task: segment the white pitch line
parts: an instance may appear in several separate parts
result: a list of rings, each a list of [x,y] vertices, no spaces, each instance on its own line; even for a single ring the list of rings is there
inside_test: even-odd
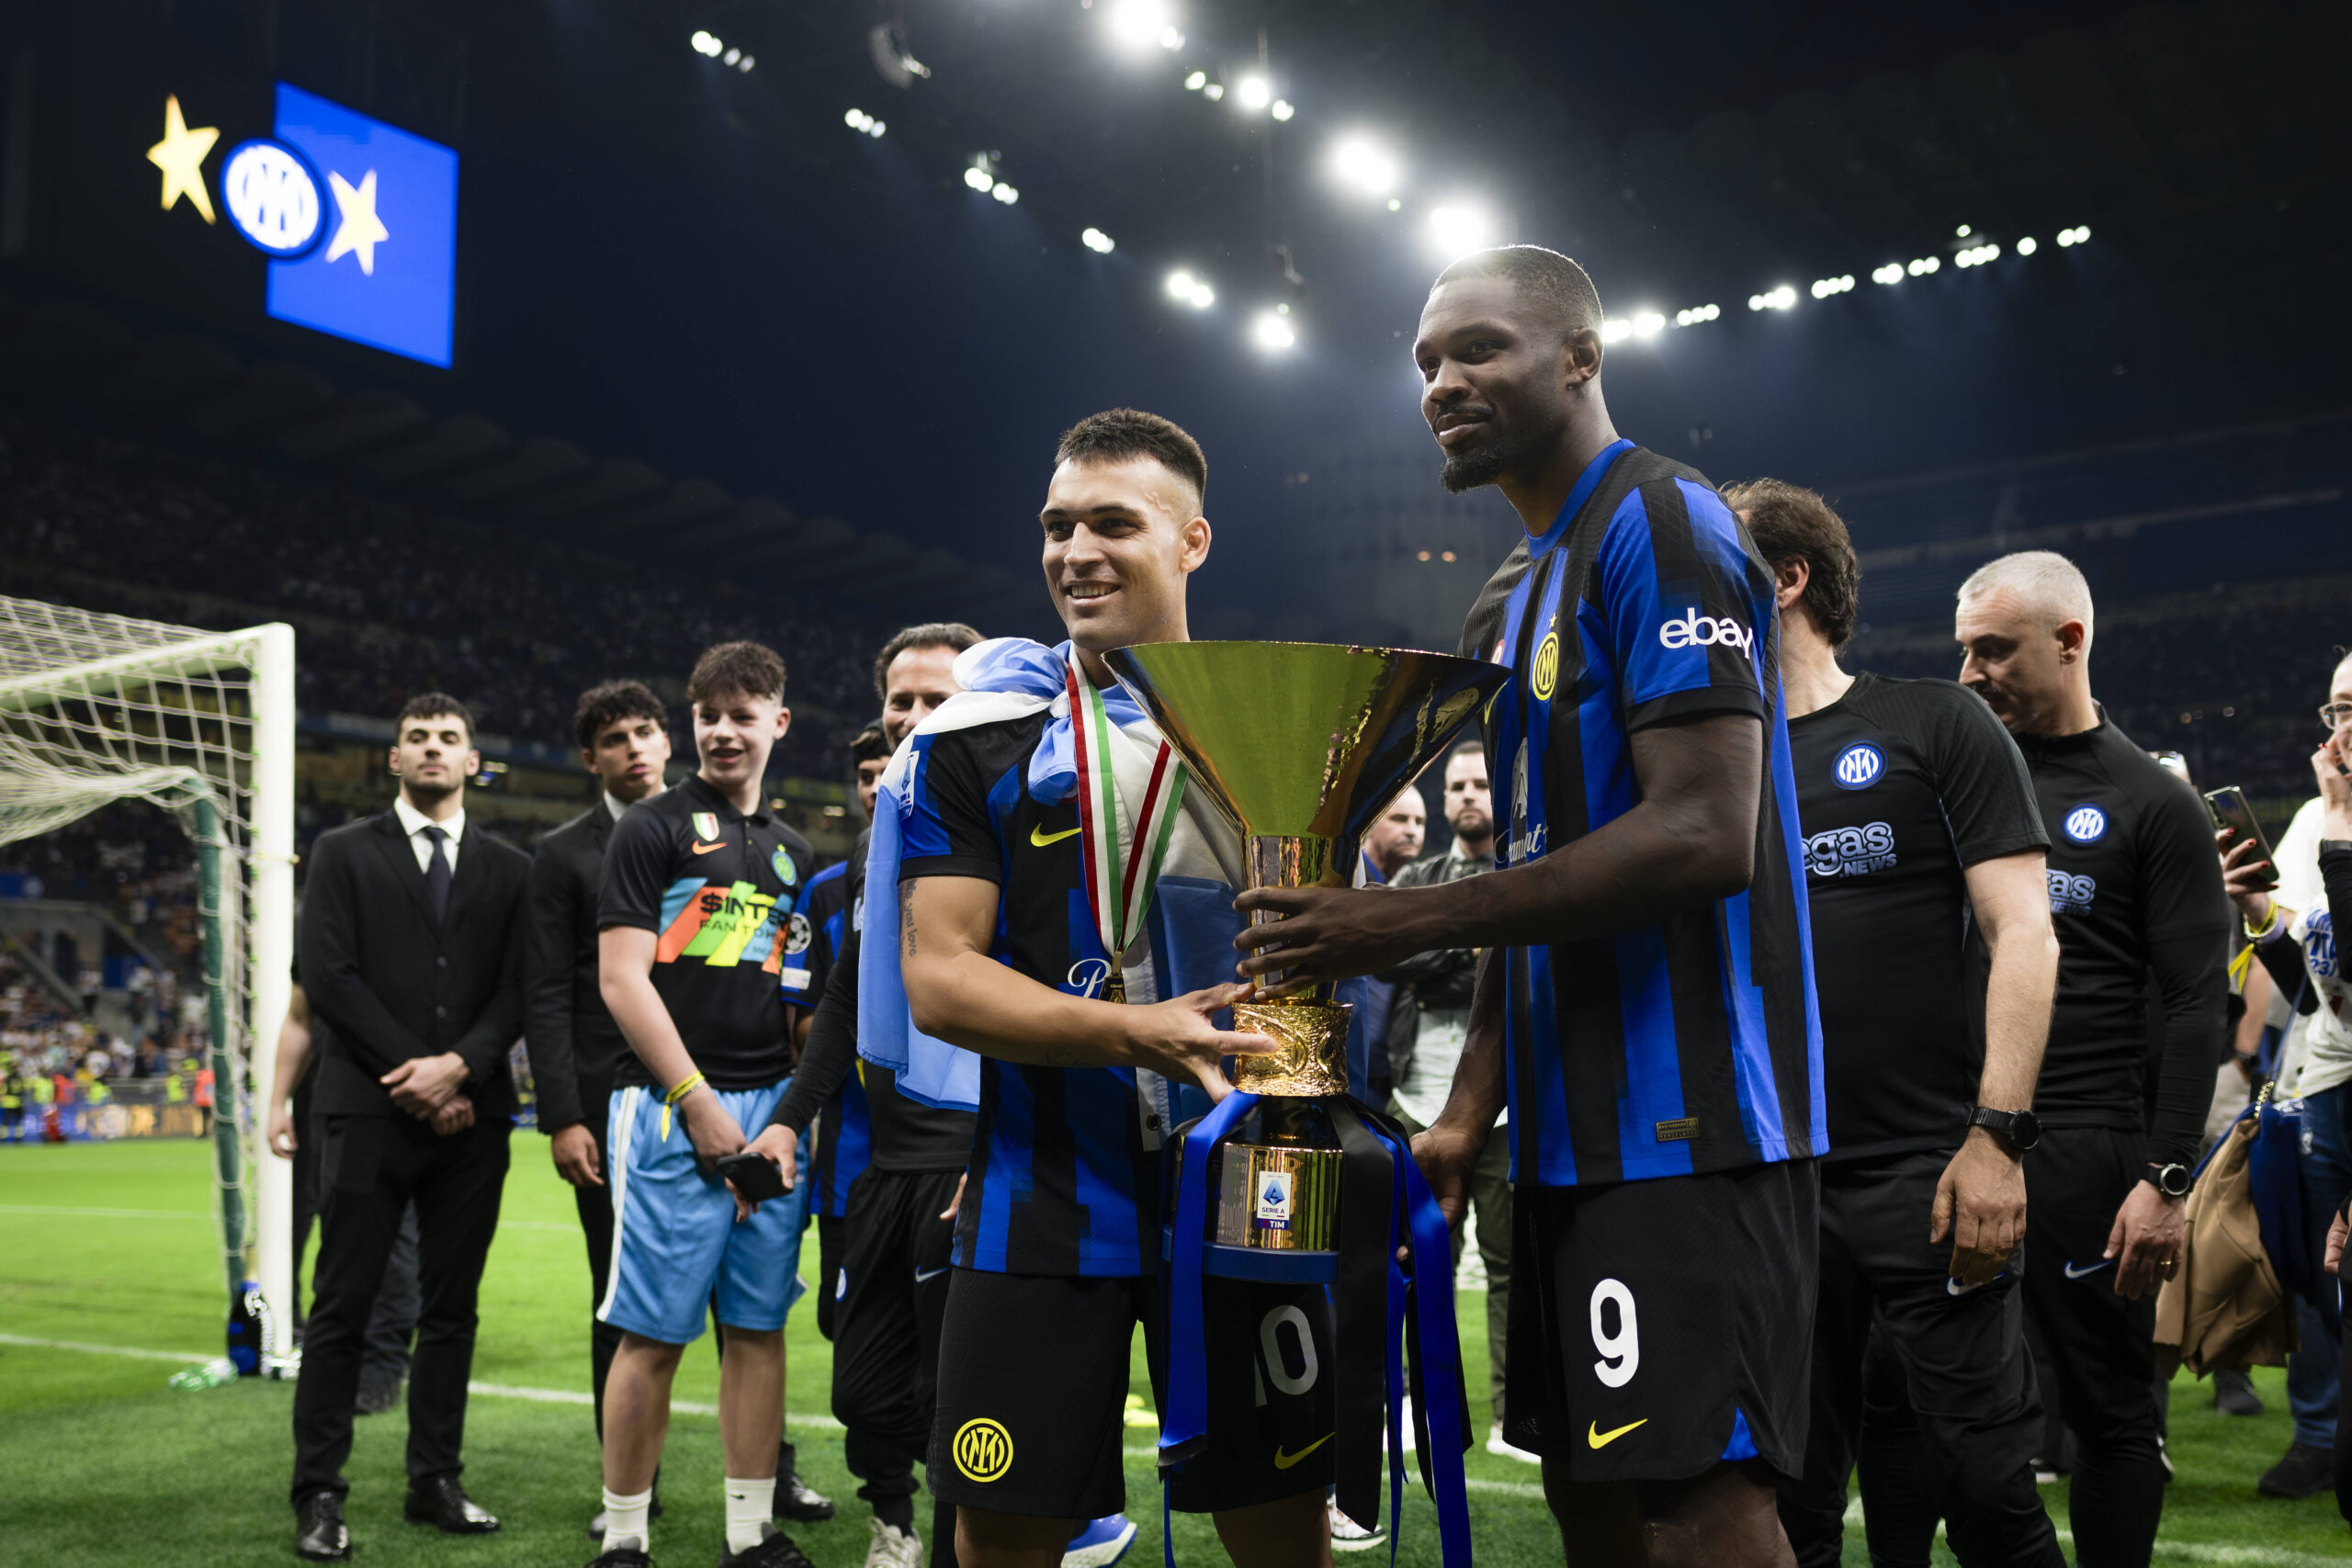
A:
[[[215,1358],[200,1351],[175,1351],[0,1333],[0,1344],[170,1362],[187,1365],[202,1364]],[[593,1405],[593,1396],[586,1392],[473,1382],[468,1385],[471,1394],[550,1404]],[[787,1425],[820,1430],[842,1430],[842,1423],[823,1413],[787,1411]],[[672,1413],[715,1417],[718,1412],[715,1404],[673,1399]]]

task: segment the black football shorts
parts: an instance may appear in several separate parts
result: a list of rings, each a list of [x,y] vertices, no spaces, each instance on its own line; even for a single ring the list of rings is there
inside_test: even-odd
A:
[[[1165,1408],[1166,1350],[1158,1280],[1017,1275],[956,1268],[952,1276],[942,1337],[937,1408],[926,1474],[934,1495],[956,1505],[1019,1516],[1086,1519],[1123,1511],[1125,1448],[1148,1449],[1158,1439],[1155,1427],[1125,1427],[1134,1328],[1144,1324],[1155,1403]],[[1211,1280],[1205,1300],[1209,1445],[1170,1477],[1170,1505],[1177,1511],[1201,1513],[1247,1506],[1330,1486],[1336,1416],[1332,1314],[1326,1288]]]
[[[1694,1177],[1673,1177],[1579,1188],[1516,1187],[1514,1193],[1514,1258],[1507,1328],[1506,1432],[1511,1443],[1569,1465],[1573,1482],[1673,1481],[1699,1475],[1722,1461],[1760,1458],[1783,1475],[1801,1472],[1809,1415],[1811,1340],[1817,1288],[1818,1187],[1813,1162],[1798,1159]]]

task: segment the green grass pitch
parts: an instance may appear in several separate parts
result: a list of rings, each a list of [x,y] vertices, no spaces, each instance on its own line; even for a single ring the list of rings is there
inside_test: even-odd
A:
[[[0,1495],[7,1496],[6,1558],[48,1568],[140,1563],[226,1568],[291,1562],[289,1384],[255,1382],[195,1393],[166,1389],[175,1353],[217,1354],[223,1308],[204,1145],[179,1142],[0,1148]],[[467,1483],[506,1524],[501,1536],[460,1540],[401,1522],[402,1416],[397,1412],[359,1421],[348,1514],[359,1562],[393,1565],[584,1564],[592,1551],[581,1530],[597,1498],[597,1456],[585,1405],[479,1392],[469,1406]],[[2211,1411],[2208,1386],[2178,1381],[2171,1403],[2173,1482],[2157,1562],[2305,1565],[2352,1560],[2352,1538],[2326,1496],[2291,1504],[2257,1498],[2252,1482],[2288,1444],[2282,1375],[2265,1371],[2256,1380],[2271,1414],[2233,1421]],[[587,1273],[568,1190],[550,1170],[541,1137],[518,1132],[500,1234],[485,1278],[475,1379],[502,1388],[581,1393],[587,1388]],[[842,1506],[834,1523],[794,1530],[820,1568],[858,1568],[868,1532],[827,1412],[830,1353],[805,1306],[790,1324],[787,1406],[806,1475]],[[687,1414],[674,1421],[663,1474],[667,1515],[656,1530],[656,1559],[669,1564],[715,1562],[722,1531],[716,1421]],[[1561,1549],[1529,1467],[1475,1450],[1468,1456],[1476,1550],[1482,1564],[1557,1564]],[[1129,1563],[1159,1560],[1159,1515],[1146,1430],[1128,1440],[1128,1510],[1141,1527]],[[1408,1502],[1402,1558],[1419,1568],[1437,1568],[1434,1513],[1416,1491]],[[716,1364],[707,1338],[687,1354],[677,1396],[707,1404],[716,1399]],[[1190,1565],[1224,1562],[1207,1521],[1178,1518],[1178,1558]],[[1485,1388],[1483,1301],[1462,1301],[1469,1388]],[[1859,1529],[1849,1529],[1846,1562],[1864,1563]],[[2053,1516],[2064,1526],[2063,1486],[2050,1490]],[[1135,1389],[1148,1397],[1139,1348]]]

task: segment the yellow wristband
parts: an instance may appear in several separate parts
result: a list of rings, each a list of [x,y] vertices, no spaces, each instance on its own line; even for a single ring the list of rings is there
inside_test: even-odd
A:
[[[665,1094],[664,1105],[674,1106],[706,1082],[705,1074],[697,1069]]]
[[[2260,942],[2278,927],[2279,906],[2274,898],[2268,902],[2265,924],[2258,930],[2242,922],[2243,929],[2250,941]]]

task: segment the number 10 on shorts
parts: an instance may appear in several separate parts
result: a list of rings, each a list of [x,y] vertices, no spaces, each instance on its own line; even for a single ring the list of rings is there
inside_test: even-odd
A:
[[[1613,1389],[1623,1388],[1635,1377],[1640,1359],[1637,1320],[1633,1292],[1621,1281],[1613,1278],[1601,1280],[1595,1287],[1589,1302],[1590,1332],[1594,1345],[1601,1359],[1594,1362],[1593,1372],[1605,1386]],[[1612,1331],[1609,1322],[1612,1314],[1616,1325]]]

